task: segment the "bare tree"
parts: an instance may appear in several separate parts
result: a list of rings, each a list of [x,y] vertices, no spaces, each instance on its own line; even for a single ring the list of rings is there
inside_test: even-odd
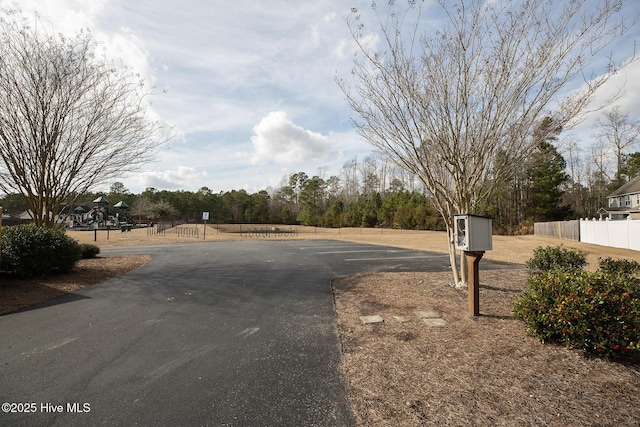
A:
[[[326,182],[327,192],[327,196],[330,201],[332,201],[338,198],[343,186],[341,180],[338,176],[332,175]]]
[[[359,164],[357,168],[359,173],[360,173],[362,186],[362,193],[368,196],[372,195],[377,191],[379,191],[380,180],[380,176],[378,172],[378,161],[374,155],[368,155]]]
[[[148,218],[153,204],[146,195],[142,195],[137,197],[131,205],[129,211],[131,216],[138,218],[138,223],[140,223],[143,218]]]
[[[470,0],[457,1],[455,5],[446,0],[435,0],[446,18],[446,25],[437,32],[422,33],[420,22],[430,22],[421,15],[426,3],[410,0],[408,9],[402,11],[391,1],[387,12],[382,12],[373,4],[375,26],[369,29],[362,14],[353,8],[348,23],[358,49],[350,80],[336,79],[357,117],[354,121],[360,135],[398,164],[418,176],[446,223],[449,236],[449,252],[456,286],[466,285],[466,268],[457,269],[452,216],[457,213],[478,213],[481,201],[491,199],[492,194],[524,160],[534,147],[533,131],[544,117],[551,117],[556,127],[567,129],[580,118],[595,91],[631,58],[620,64],[605,56],[604,73],[592,72],[607,47],[630,29],[620,13],[625,0],[601,0],[596,7],[584,0],[556,2],[547,0],[481,2]],[[494,162],[498,155],[508,156],[508,161]],[[576,87],[576,80],[586,77],[581,87]]]
[[[93,186],[119,178],[128,172],[137,170],[152,159],[160,142],[157,137],[159,128],[148,116],[143,85],[139,77],[123,66],[119,67],[96,55],[97,47],[89,32],[80,32],[72,37],[50,34],[38,20],[33,26],[15,12],[3,11],[4,16],[0,17],[0,188],[8,193],[16,192],[22,194],[31,210],[36,224],[40,226],[53,226],[56,213],[61,203],[71,194],[83,194]]]
[[[621,171],[623,164],[623,154],[635,144],[640,134],[640,120],[631,119],[627,113],[622,113],[617,105],[616,107],[604,113],[602,118],[597,121],[596,125],[598,129],[596,136],[603,146],[610,148],[613,152],[616,162],[615,177],[616,185],[622,185]]]
[[[358,162],[356,157],[344,163],[341,173],[343,183],[343,189],[344,197],[347,202],[351,202],[356,200],[358,196],[359,189],[359,185],[357,172],[358,168]]]
[[[567,167],[570,178],[573,183],[580,183],[585,179],[584,164],[582,153],[582,149],[579,144],[579,141],[572,137],[568,137],[561,140],[559,144],[558,148],[567,161]]]
[[[601,139],[594,141],[591,145],[591,154],[590,163],[596,169],[591,171],[592,175],[600,182],[607,183],[611,182],[612,178],[612,173],[610,169],[612,153],[610,147]]]

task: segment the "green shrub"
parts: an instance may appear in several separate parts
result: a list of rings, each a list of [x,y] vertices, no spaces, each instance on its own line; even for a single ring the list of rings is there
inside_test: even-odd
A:
[[[640,333],[640,279],[622,274],[611,274],[605,270],[593,273],[578,269],[568,270],[556,269],[529,276],[527,285],[520,296],[514,301],[514,316],[523,320],[529,333],[544,342],[558,343],[571,348],[582,349],[590,353],[607,358],[617,357],[631,349],[639,349]]]
[[[619,275],[623,275],[628,277],[632,277],[636,275],[640,272],[640,265],[638,262],[630,260],[616,260],[609,257],[607,258],[599,258],[599,270],[606,274]]]
[[[557,269],[570,271],[580,269],[586,265],[586,258],[584,254],[568,250],[564,248],[547,246],[546,248],[539,247],[534,250],[534,256],[526,262],[527,268],[533,273],[539,273]]]
[[[80,243],[81,253],[81,258],[84,259],[88,259],[98,257],[96,256],[100,253],[100,249],[98,246],[91,244],[86,243],[82,243],[81,245]]]
[[[38,227],[30,224],[7,227],[3,229],[0,264],[2,270],[25,276],[41,276],[56,273],[70,272],[81,257],[81,249],[78,242],[64,234],[64,230]]]

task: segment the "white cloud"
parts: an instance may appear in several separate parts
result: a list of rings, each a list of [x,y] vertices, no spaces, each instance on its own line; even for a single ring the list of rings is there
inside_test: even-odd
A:
[[[22,11],[27,18],[33,17],[36,10],[43,24],[53,24],[55,32],[72,33],[84,28],[90,28],[94,27],[94,21],[96,17],[103,12],[109,0],[94,0],[90,1],[76,0],[0,0],[0,6],[3,8],[13,9]]]
[[[608,81],[598,90],[585,110],[585,114],[580,117],[578,123],[563,134],[563,139],[576,141],[583,150],[588,150],[596,141],[595,134],[598,120],[603,117],[603,113],[617,106],[623,114],[628,114],[631,119],[640,119],[640,79],[634,78],[634,76],[640,75],[640,60],[630,64],[620,72],[610,77]],[[612,102],[611,97],[618,97]],[[584,90],[584,84],[579,88]]]
[[[628,65],[623,71],[612,76],[596,93],[589,107],[592,108],[598,108],[605,106],[605,111],[615,106],[619,106],[622,113],[630,113],[630,116],[637,117],[640,110],[640,79],[633,77],[640,75],[640,61],[636,61]],[[603,111],[599,110],[587,116],[584,123],[579,127],[590,127],[594,125],[598,118],[602,115]],[[618,96],[611,105],[606,105],[612,96]]]
[[[345,53],[347,49],[351,48],[355,51],[353,47],[353,41],[345,38],[337,41],[334,46],[331,50],[331,52],[335,58],[342,60],[347,56]]]
[[[265,117],[253,128],[254,134],[251,139],[255,152],[250,161],[253,165],[264,164],[270,162],[282,165],[290,165],[322,161],[335,153],[326,137],[319,133],[313,132],[295,124],[288,118],[285,112],[277,111],[270,113]]]
[[[170,190],[200,187],[205,184],[200,184],[206,179],[207,173],[200,171],[193,167],[187,166],[179,166],[175,169],[170,169],[159,171],[148,171],[142,172],[129,179],[128,182],[132,182],[134,187],[139,188],[146,188],[150,187],[162,189],[170,189]]]

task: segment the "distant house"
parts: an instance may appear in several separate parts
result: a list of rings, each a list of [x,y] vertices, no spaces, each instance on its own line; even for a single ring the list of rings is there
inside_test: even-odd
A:
[[[17,215],[17,218],[24,221],[33,220],[33,214],[31,210],[26,210]]]
[[[82,226],[91,221],[93,217],[94,211],[91,203],[86,203],[82,204],[61,206],[55,219],[57,224],[62,224],[66,227]],[[25,222],[31,222],[33,219],[33,214],[31,210],[27,210],[16,216],[15,219]]]
[[[62,224],[65,220],[68,227],[81,226],[92,220],[94,211],[91,203],[83,203],[85,204],[71,205],[66,205],[61,208],[58,214],[57,222]]]
[[[34,217],[33,213],[30,209],[20,213],[16,218],[21,221],[24,222],[29,222],[33,221]],[[59,217],[57,223],[61,223]],[[48,214],[51,215],[51,214],[52,213]]]
[[[600,210],[602,217],[606,216],[610,219],[625,219],[629,217],[633,219],[640,219],[640,175],[625,184],[609,195],[607,197],[607,207]]]

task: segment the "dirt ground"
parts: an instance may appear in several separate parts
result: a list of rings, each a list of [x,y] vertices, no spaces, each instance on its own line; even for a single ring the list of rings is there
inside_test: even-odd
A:
[[[335,279],[333,285],[337,314],[337,330],[342,346],[341,370],[349,388],[349,397],[358,426],[620,426],[640,426],[640,363],[636,354],[621,363],[587,358],[580,352],[543,344],[526,335],[523,324],[511,318],[511,303],[525,283],[527,271],[514,269],[483,271],[480,263],[480,317],[467,315],[467,293],[450,287],[451,273],[398,273],[364,274]],[[20,307],[38,295],[47,298],[96,284],[96,277],[106,278],[143,265],[150,257],[131,256],[127,257],[102,257],[81,262],[72,274],[54,279],[10,281],[0,276],[0,314]],[[298,234],[282,239],[335,239],[441,252],[446,252],[446,234],[441,232],[369,229],[323,229],[311,227],[294,227]],[[623,250],[535,236],[493,237],[493,249],[485,254],[484,259],[523,264],[538,246],[561,246],[586,253],[590,269],[596,269],[599,256],[640,260],[640,252]],[[102,247],[204,241],[202,225],[198,225],[199,237],[179,237],[175,230],[167,230],[164,235],[151,235],[146,228],[123,233],[118,230],[90,232],[69,231],[69,235],[81,242],[92,243]],[[245,239],[240,231],[266,227],[245,225],[222,226],[208,225],[205,240],[230,240]],[[434,311],[446,324],[442,327],[428,326],[419,315],[420,311]],[[380,315],[384,322],[364,325],[360,316]],[[9,298],[18,290],[23,293],[19,306]]]

